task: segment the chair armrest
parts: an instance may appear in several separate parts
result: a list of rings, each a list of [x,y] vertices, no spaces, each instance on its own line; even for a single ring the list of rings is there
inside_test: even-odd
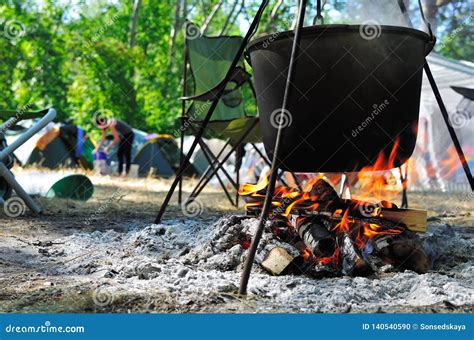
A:
[[[30,128],[13,142],[0,152],[0,161],[2,161],[5,157],[13,152],[33,136],[41,130],[47,125],[55,119],[56,115],[56,110],[53,108],[51,108],[41,112],[47,112],[35,125]],[[16,119],[11,117],[5,124],[12,119]]]

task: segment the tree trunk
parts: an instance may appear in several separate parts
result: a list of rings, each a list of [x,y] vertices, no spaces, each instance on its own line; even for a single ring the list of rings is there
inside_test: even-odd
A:
[[[282,5],[283,1],[284,0],[278,0],[274,7],[273,8],[270,14],[266,31],[268,32],[272,30],[274,21],[276,17],[280,7]]]
[[[225,0],[220,0],[214,7],[211,13],[206,19],[201,29],[201,33],[203,36],[206,32],[206,29],[207,31],[209,25],[221,7],[224,1]]]
[[[177,35],[181,25],[181,21],[180,15],[182,14],[182,10],[183,0],[178,0],[176,4],[174,21],[171,33],[170,44],[170,50],[172,55]]]
[[[138,16],[141,4],[141,0],[135,0],[133,7],[133,12],[130,27],[130,37],[129,46],[132,47],[135,45],[136,37],[136,32],[138,20]]]
[[[220,35],[223,35],[226,30],[229,23],[234,13],[238,3],[238,1],[235,1],[233,6],[228,16],[227,17],[222,29],[220,33]]]

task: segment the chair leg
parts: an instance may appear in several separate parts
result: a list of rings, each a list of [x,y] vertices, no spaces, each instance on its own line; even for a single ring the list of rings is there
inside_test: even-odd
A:
[[[17,194],[34,213],[40,213],[41,209],[15,179],[14,175],[10,171],[3,162],[0,162],[0,175],[11,187]]]
[[[273,195],[277,178],[278,168],[278,159],[279,149],[282,138],[283,127],[282,124],[283,120],[280,120],[280,122],[273,152],[273,158],[270,179],[268,184],[267,191],[259,223],[257,230],[253,238],[246,260],[240,283],[239,294],[244,295],[247,293],[247,288],[255,255],[271,208]],[[286,112],[291,84],[294,72],[294,68],[299,50],[298,48],[306,10],[307,0],[301,0],[299,4],[297,22],[294,35],[290,60],[282,106],[281,112]]]
[[[231,155],[231,154],[235,152],[237,148],[254,128],[257,125],[258,121],[255,121],[255,122],[239,139],[224,158],[223,158],[222,162],[218,163],[213,173],[211,173],[209,177],[205,179],[205,180],[201,186],[196,192],[196,197],[200,193],[210,180],[211,179],[215,172],[220,170]]]
[[[225,148],[229,145],[229,141],[225,144],[221,151],[220,151],[216,157],[214,154],[206,144],[205,144],[201,138],[200,145],[203,150],[205,156],[210,165],[213,166],[216,164],[220,163],[219,158],[225,150]],[[222,172],[226,177],[235,189],[237,185],[233,178],[230,175],[223,167],[221,170]]]
[[[181,127],[180,146],[180,167],[184,166],[183,165],[184,153],[184,135],[183,120],[181,120]],[[178,198],[178,203],[181,204],[182,202],[182,187],[183,181],[181,176],[179,183]]]
[[[213,168],[211,165],[211,163],[210,162],[207,168],[203,174],[201,176],[197,184],[193,190],[192,191],[190,196],[195,196],[195,194],[199,189],[204,181],[205,181],[207,177],[211,176],[212,178],[211,172]],[[228,144],[229,146],[229,141],[227,141],[225,145],[220,151],[216,157],[216,159],[219,159],[225,150]],[[217,163],[215,162],[214,164],[217,164],[218,162]]]
[[[227,189],[218,172],[219,171],[215,171],[215,175],[228,199],[232,206],[235,206],[235,204]],[[209,163],[212,170],[214,170],[215,169],[214,162],[211,158],[209,154],[208,154],[203,146],[204,142],[202,140],[199,142],[204,151],[204,155]],[[192,199],[194,199],[198,196],[194,196],[190,195],[187,200]]]

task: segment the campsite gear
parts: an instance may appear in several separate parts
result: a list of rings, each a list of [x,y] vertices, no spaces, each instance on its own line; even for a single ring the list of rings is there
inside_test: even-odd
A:
[[[160,223],[162,217],[172,196],[177,185],[180,185],[179,189],[180,191],[179,202],[181,202],[181,192],[182,178],[184,171],[189,165],[189,161],[191,156],[195,150],[207,127],[221,99],[226,91],[226,87],[234,78],[236,74],[236,69],[242,57],[245,47],[256,30],[260,19],[264,10],[268,4],[268,0],[263,0],[246,34],[225,73],[223,80],[214,90],[208,93],[213,95],[209,98],[210,104],[206,112],[199,127],[195,133],[195,139],[187,155],[185,157],[181,151],[181,165],[176,177],[171,186],[156,218],[155,222]],[[245,137],[256,127],[257,123],[253,122],[247,132],[246,130],[236,142],[239,144],[244,141]],[[183,145],[184,133],[183,124],[181,127],[181,146]],[[184,102],[182,104],[182,114],[184,119],[186,112],[186,106]],[[186,96],[187,81],[184,81],[183,91]],[[187,67],[184,67],[184,79],[187,80]],[[185,50],[185,60],[188,55]],[[187,59],[184,64],[187,65]],[[235,150],[235,146],[232,148]]]
[[[83,155],[84,151],[84,143],[85,131],[79,127],[77,127],[77,142],[76,146],[75,153],[76,158],[80,158]]]
[[[99,174],[104,176],[109,174],[109,168],[107,162],[107,155],[104,151],[100,151],[96,153],[94,153],[94,168]]]
[[[474,89],[467,88],[455,86],[450,87],[456,92],[460,94],[467,99],[471,100],[469,101],[474,101]]]
[[[264,143],[268,156],[272,157],[278,130],[275,121],[276,114],[292,122],[285,128],[283,136],[285,143],[280,144],[281,167],[289,171],[310,172],[328,172],[357,171],[372,163],[383,149],[388,157],[397,139],[399,144],[395,165],[399,166],[407,161],[414,149],[416,141],[416,128],[419,112],[423,64],[426,56],[433,48],[435,42],[425,32],[403,27],[381,26],[379,38],[368,40],[362,33],[363,25],[322,25],[303,28],[301,34],[301,54],[295,64],[294,85],[297,89],[289,98],[286,110],[280,114],[281,100],[285,89],[286,75],[280,71],[287,69],[294,33],[290,31],[281,32],[268,43],[272,35],[263,36],[250,43],[248,48],[253,68]],[[377,109],[376,126],[369,126],[348,143],[352,131]],[[349,46],[351,55],[347,56]]]
[[[18,181],[29,195],[50,198],[72,199],[75,200],[86,201],[93,196],[94,186],[88,177],[82,174],[64,173],[25,173],[17,176]]]
[[[48,145],[56,138],[59,136],[60,132],[58,127],[53,126],[49,129],[47,129],[47,131],[37,140],[36,144],[36,148],[41,151],[43,151],[46,147]]]
[[[281,151],[286,151],[285,146],[280,151],[281,143],[286,127],[287,129],[288,122],[280,117],[277,121],[278,128],[275,136],[274,137],[274,141],[270,140],[270,150],[273,157],[272,164],[272,171],[267,188],[266,195],[259,223],[246,259],[244,270],[242,274],[239,292],[241,294],[246,294],[248,282],[255,256],[263,231],[264,226],[271,208],[271,203],[274,192],[277,172],[279,167],[285,166],[285,161],[282,161],[283,157],[288,156]],[[302,51],[305,52],[305,34],[303,28],[305,12],[306,10],[307,0],[302,0],[299,5],[297,21],[296,26],[294,30],[294,34],[291,34],[292,40],[292,48],[289,57],[288,73],[283,85],[281,84],[279,89],[273,95],[280,95],[283,93],[282,107],[277,109],[277,114],[284,115],[290,113],[290,119],[292,113],[287,110],[292,107],[298,107],[294,104],[294,100],[295,93],[289,93],[294,89],[292,84],[302,80],[299,77],[298,72],[295,68],[298,60],[304,53],[300,54],[300,46],[302,47]],[[455,132],[449,121],[446,109],[440,95],[435,81],[432,75],[428,64],[425,59],[425,63],[418,64],[418,67],[424,67],[425,71],[441,110],[452,139],[456,147],[457,152],[460,159],[463,164],[466,174],[471,184],[472,189],[474,192],[474,181],[470,172],[469,167],[467,167],[465,158]],[[295,161],[288,161],[287,164],[293,169],[300,167],[305,169],[313,167],[319,167],[323,168],[326,166],[318,161],[310,162],[305,161],[309,156],[300,153],[294,156]],[[413,90],[417,90],[418,94],[416,94],[411,97],[407,94],[405,98],[411,102],[410,110],[419,109],[416,105],[419,106],[419,89],[417,84],[408,86]],[[422,18],[428,28],[430,38],[428,41],[420,36],[420,40],[425,41],[425,45],[429,51],[433,47],[427,42],[431,39],[434,43],[435,39],[432,33],[430,24],[425,19],[421,3],[420,0],[418,2],[420,9]],[[420,53],[425,53],[426,49],[421,50],[420,45],[422,44],[413,42],[410,44],[413,51],[408,52],[413,52],[419,57]],[[333,126],[336,130],[336,138],[334,139],[329,136],[330,140],[323,144],[326,147],[330,147],[328,144],[338,142],[338,138],[340,137],[340,130],[337,126]],[[338,171],[345,170],[342,168],[352,164],[341,161],[334,161],[334,164],[342,167],[338,169],[334,166],[333,171]],[[390,58],[393,51],[389,50],[380,50],[376,49],[371,52],[376,55],[376,52],[384,54],[386,58]],[[408,15],[403,0],[398,0],[401,11],[407,19]],[[409,157],[413,150],[413,149],[408,142],[409,150],[401,153],[400,158]],[[352,92],[346,93],[346,96],[351,97],[363,84],[353,84],[355,87]],[[371,91],[377,94],[379,90],[371,88],[363,88],[362,91]],[[419,116],[417,112],[411,112],[410,115],[409,121],[413,122],[413,115]],[[353,67],[345,69],[346,71],[355,69],[359,66],[355,60]],[[320,100],[323,101],[325,95],[331,96],[330,91],[326,91]],[[252,65],[254,69],[260,67],[266,67],[261,64],[259,65]],[[385,78],[388,84],[386,86],[392,82],[392,78]],[[393,78],[398,84],[398,79],[396,75],[392,73]],[[371,62],[372,58],[370,55],[367,55],[367,62]],[[404,139],[410,140],[409,136],[401,136],[400,139]],[[339,123],[339,124],[343,124],[343,120],[348,119],[347,117],[343,117]],[[354,156],[347,153],[345,157],[354,158]],[[372,72],[376,72],[378,67],[377,65],[371,65],[376,67]],[[309,82],[317,81],[317,79],[308,79]],[[329,156],[331,157],[324,159],[333,162],[331,159],[332,155]],[[413,65],[406,65],[406,67],[412,69]],[[268,129],[264,128],[264,133],[269,133]],[[285,135],[285,145],[289,138]],[[318,8],[320,5],[322,0],[318,0]],[[280,70],[282,69],[286,70],[286,63]],[[295,115],[301,114],[298,111],[293,113]],[[330,117],[320,117],[323,119],[330,119]],[[384,33],[384,28],[381,26],[381,32]],[[369,163],[375,161],[375,159],[371,160],[369,158]],[[367,148],[370,154],[372,154],[371,149]],[[397,90],[397,92],[401,90],[396,88],[391,91]],[[337,104],[344,105],[344,101]],[[343,82],[339,85],[344,88]],[[390,31],[385,30],[390,36]],[[353,47],[358,50],[358,45]],[[301,37],[303,34],[303,39],[301,42]],[[406,40],[411,40],[408,36]],[[407,55],[404,51],[402,55]],[[413,75],[417,76],[416,71]],[[304,69],[308,71],[309,67]],[[309,138],[312,136],[308,136],[304,138]],[[369,40],[374,41],[374,39],[367,39]],[[355,143],[349,140],[348,140],[348,142]],[[282,54],[286,52],[278,52]],[[283,86],[284,90],[280,90]],[[260,92],[264,89],[260,88]],[[337,111],[337,107],[333,109]],[[405,142],[401,140],[401,144]],[[383,148],[378,151],[385,150]],[[375,40],[382,38],[378,37]],[[278,41],[275,42],[278,46]],[[301,163],[296,162],[301,160]],[[332,127],[333,124],[328,125]],[[318,103],[315,104],[319,107]],[[328,114],[333,112],[329,111]],[[346,81],[350,81],[348,78]],[[271,118],[268,115],[267,118]],[[319,145],[315,145],[316,148]],[[362,162],[366,162],[364,159]],[[331,81],[328,82],[330,85]],[[400,165],[400,160],[398,162]]]
[[[245,71],[243,59],[239,58],[230,76],[230,84],[224,84],[223,80],[243,40],[241,36],[226,36],[210,37],[202,35],[196,37],[193,32],[200,29],[188,20],[185,25],[186,34],[185,47],[185,59],[183,97],[179,98],[183,102],[181,122],[181,141],[183,141],[185,131],[188,127],[190,132],[197,135],[197,126],[202,126],[207,114],[212,108],[213,114],[206,126],[209,126],[206,132],[208,137],[216,137],[229,140],[229,145],[236,147],[221,153],[221,158],[225,157],[228,152],[233,153],[239,148],[239,144],[258,141],[260,135],[257,117],[247,115],[244,109],[242,87],[247,84],[254,94],[253,86],[250,80],[250,75]],[[202,189],[206,179],[215,176],[223,189],[232,205],[238,205],[238,199],[234,202],[225,185],[221,175],[225,177],[237,192],[239,185],[239,178],[233,179],[227,171],[217,156],[207,146],[201,135],[195,141],[200,145],[209,164],[208,168],[201,178],[198,185],[187,200],[191,201],[197,197]],[[192,77],[194,87],[192,96],[188,95],[188,74]],[[213,109],[211,104],[221,90],[223,91],[221,98]],[[181,201],[181,194],[182,176],[178,176],[180,184],[179,191],[179,201]],[[187,110],[186,102],[193,102]],[[236,165],[241,164],[237,159]],[[238,167],[234,171],[238,174]],[[188,64],[191,71],[188,73]],[[241,136],[245,137],[239,142]]]
[[[33,212],[37,213],[41,212],[41,208],[37,205],[23,188],[17,181],[7,166],[8,162],[7,158],[12,156],[13,152],[26,142],[54,119],[56,115],[56,111],[52,108],[38,112],[18,112],[4,111],[0,112],[0,118],[7,120],[0,126],[0,134],[4,134],[5,131],[16,124],[19,120],[24,119],[42,117],[38,122],[28,129],[12,143],[0,151],[0,176],[6,185],[15,191],[16,193]]]
[[[0,201],[2,200],[4,201],[10,198],[12,192],[11,188],[6,181],[2,178],[0,178]],[[3,161],[3,162],[8,169],[12,168],[14,164],[14,159],[12,155],[8,155]],[[6,148],[8,146],[3,134],[0,133],[0,152]]]
[[[56,125],[53,131],[59,131],[59,135],[55,132],[52,141],[48,136],[49,142],[45,145],[46,137],[41,143],[42,151],[38,146],[38,140],[42,139],[44,135],[38,134],[36,135],[15,151],[15,156],[22,166],[33,165],[50,169],[54,169],[66,167],[71,168],[79,167],[89,170],[93,169],[93,157],[92,152],[95,147],[91,139],[87,136],[82,142],[82,152],[79,157],[77,150],[79,128],[74,125],[60,125],[58,129]],[[18,125],[14,128],[5,132],[6,138],[9,144],[15,141],[26,129]],[[49,129],[44,133],[49,134],[53,130]]]

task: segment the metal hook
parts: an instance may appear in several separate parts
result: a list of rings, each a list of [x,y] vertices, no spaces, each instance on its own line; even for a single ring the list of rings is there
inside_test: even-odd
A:
[[[436,39],[432,31],[431,25],[426,19],[423,8],[421,1],[422,0],[418,0],[419,7],[420,9],[421,17],[426,26],[427,26],[430,37],[433,42]]]
[[[324,18],[321,13],[322,11],[321,0],[317,0],[317,13],[313,21],[313,25],[317,25],[319,19],[321,25],[325,24],[324,23]]]

